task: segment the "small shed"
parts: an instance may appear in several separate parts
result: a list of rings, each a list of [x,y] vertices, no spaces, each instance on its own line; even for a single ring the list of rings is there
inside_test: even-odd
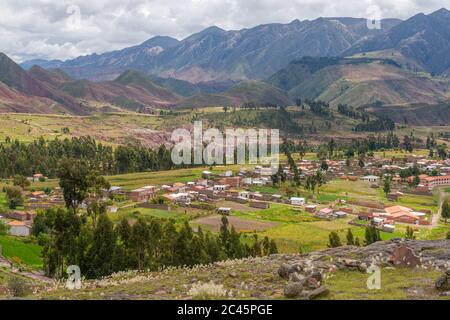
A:
[[[225,207],[221,207],[217,209],[217,211],[219,214],[226,215],[230,215],[231,211],[231,208]]]
[[[305,204],[305,198],[301,197],[291,197],[290,199],[291,205],[294,205],[301,206]]]

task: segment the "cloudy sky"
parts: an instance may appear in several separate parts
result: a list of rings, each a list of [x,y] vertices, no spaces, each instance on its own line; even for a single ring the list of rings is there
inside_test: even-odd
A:
[[[296,19],[312,19],[322,16],[339,16],[368,17],[371,6],[379,6],[382,17],[393,17],[405,19],[419,12],[429,13],[442,7],[450,8],[450,0],[228,0],[61,0],[0,0],[0,52],[4,52],[19,62],[33,58],[58,59],[67,59],[96,52],[100,53],[138,44],[155,35],[166,35],[181,39],[212,25],[216,25],[226,30],[250,27],[263,23],[276,22],[286,23]]]

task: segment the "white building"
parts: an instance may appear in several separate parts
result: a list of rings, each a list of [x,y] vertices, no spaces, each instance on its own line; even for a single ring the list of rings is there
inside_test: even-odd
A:
[[[8,223],[10,236],[11,235],[16,236],[21,236],[26,237],[30,236],[31,232],[31,227],[21,221],[12,221]]]
[[[290,199],[291,205],[294,205],[301,206],[305,204],[305,198],[301,197],[291,197]]]
[[[379,182],[380,178],[380,177],[372,175],[368,175],[370,176],[366,176],[362,177],[362,180],[366,182]]]
[[[247,199],[251,198],[250,197],[250,193],[247,191],[240,191],[239,193],[239,197]]]
[[[213,188],[214,191],[226,191],[227,187],[226,185],[214,185]]]

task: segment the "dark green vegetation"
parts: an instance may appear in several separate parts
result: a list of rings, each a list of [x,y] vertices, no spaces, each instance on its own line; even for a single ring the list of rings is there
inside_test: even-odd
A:
[[[105,146],[88,137],[46,141],[42,138],[29,144],[8,140],[0,144],[0,177],[6,178],[18,174],[26,176],[31,176],[36,173],[41,173],[49,177],[56,177],[61,160],[68,159],[79,159],[83,161],[85,165],[98,171],[103,174],[108,174],[168,169],[173,168],[173,164],[170,160],[170,150],[163,145],[154,150],[135,145],[121,146],[115,149],[109,146]]]
[[[79,216],[72,210],[59,209],[46,211],[38,216],[34,233],[44,244],[43,256],[45,273],[53,277],[63,277],[66,267],[74,264],[80,266],[87,278],[99,278],[115,272],[129,270],[156,270],[164,266],[190,266],[198,264],[208,264],[220,260],[266,255],[277,252],[276,244],[266,237],[261,242],[256,236],[249,241],[241,242],[241,235],[236,232],[233,227],[229,229],[227,219],[223,216],[221,229],[219,235],[215,236],[208,232],[204,233],[200,227],[194,232],[187,222],[180,226],[172,220],[151,219],[149,223],[139,218],[132,226],[126,219],[122,219],[115,227],[109,219],[105,212],[98,212],[98,217],[92,221],[85,216]]]

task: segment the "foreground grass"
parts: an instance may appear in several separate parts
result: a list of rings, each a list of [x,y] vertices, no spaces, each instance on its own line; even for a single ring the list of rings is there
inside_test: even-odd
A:
[[[325,282],[331,293],[328,299],[347,300],[395,300],[418,299],[422,300],[433,299],[444,299],[443,297],[439,297],[438,292],[434,290],[434,281],[443,273],[433,270],[426,270],[417,268],[413,269],[405,269],[383,268],[381,271],[381,290],[369,290],[367,287],[367,281],[369,274],[353,271],[339,271],[328,276]]]

